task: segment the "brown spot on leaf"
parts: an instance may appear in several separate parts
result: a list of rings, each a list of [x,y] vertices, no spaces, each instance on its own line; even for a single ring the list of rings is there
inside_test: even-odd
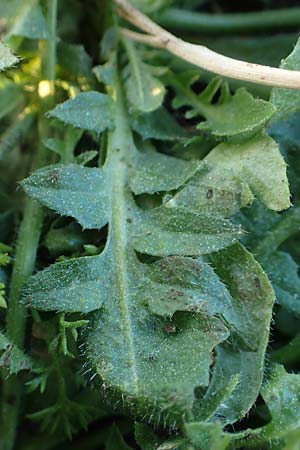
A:
[[[166,325],[168,326],[164,327],[164,331],[169,334],[176,333],[177,330],[175,325]]]
[[[213,198],[213,189],[208,189],[208,190],[206,194],[206,198],[209,199]]]

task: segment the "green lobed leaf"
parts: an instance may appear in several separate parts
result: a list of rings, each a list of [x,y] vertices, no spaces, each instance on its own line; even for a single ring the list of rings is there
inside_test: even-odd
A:
[[[273,139],[265,135],[258,135],[241,144],[222,143],[209,152],[203,161],[207,170],[198,171],[185,186],[169,203],[177,207],[182,206],[191,207],[197,210],[205,210],[209,212],[220,211],[227,217],[237,212],[240,207],[246,206],[253,201],[254,196],[261,200],[268,208],[279,211],[288,208],[290,204],[290,196],[288,182],[286,174],[286,164],[281,156],[277,145]],[[273,186],[277,187],[276,192]]]
[[[106,129],[112,129],[114,125],[113,120],[113,102],[109,96],[95,91],[91,91],[89,92],[83,92],[74,98],[56,106],[55,108],[47,113],[49,117],[58,119],[63,122],[76,128],[87,129],[85,130],[94,131],[99,134]]]
[[[42,201],[45,206],[54,209],[62,215],[74,217],[85,228],[102,228],[108,222],[109,196],[107,188],[108,181],[106,172],[95,168],[88,168],[74,164],[67,165],[57,165],[44,168],[37,171],[29,178],[21,183],[28,195],[38,200]]]
[[[15,56],[7,46],[0,42],[0,70],[2,71],[14,66],[19,62],[19,58]]]
[[[195,386],[209,384],[210,353],[217,344],[228,337],[228,330],[219,318],[197,308],[206,293],[200,294],[202,287],[194,290],[194,299],[192,292],[192,279],[181,280],[182,268],[190,266],[196,272],[201,270],[200,262],[184,258],[166,260],[165,278],[159,278],[160,266],[141,263],[135,255],[131,238],[134,220],[142,214],[128,191],[129,171],[125,163],[134,146],[122,106],[119,102],[116,131],[110,136],[108,152],[109,158],[102,169],[85,168],[72,165],[65,168],[56,167],[58,174],[49,178],[52,168],[40,170],[24,183],[25,189],[45,204],[44,199],[58,210],[78,218],[85,227],[102,227],[108,220],[110,229],[106,247],[100,255],[76,259],[56,264],[35,275],[27,285],[25,301],[41,309],[86,312],[94,310],[86,338],[86,356],[106,386],[133,397],[144,413],[150,408],[160,411],[164,404],[167,417],[170,412],[170,402],[177,406],[172,414],[178,419],[192,409]],[[152,298],[162,297],[161,315],[153,314],[147,301],[150,292]],[[179,299],[176,307],[166,310],[169,295]],[[198,342],[198,351],[191,356],[187,350],[194,342]],[[79,191],[68,191],[75,184],[83,190],[79,196]],[[214,272],[207,269],[214,281],[218,282]],[[179,315],[175,312],[179,309],[184,311]],[[84,214],[88,203],[91,208]],[[90,186],[88,173],[92,175]],[[199,246],[203,238],[199,235]],[[224,307],[220,303],[216,309]],[[178,233],[182,231],[180,223]],[[131,157],[135,156],[136,148]]]
[[[242,135],[247,136],[251,136],[261,129],[272,116],[275,110],[270,103],[260,99],[254,99],[252,95],[243,88],[239,88],[236,92],[229,100],[215,106],[211,105],[209,109],[205,112],[206,121],[199,124],[198,129],[206,131],[211,131],[216,136],[224,137],[222,136],[232,137]]]
[[[51,266],[33,276],[24,290],[24,302],[43,310],[91,313],[89,325],[84,337],[85,353],[88,363],[100,377],[104,389],[118,398],[122,394],[128,408],[140,417],[147,415],[150,422],[167,424],[193,418],[193,413],[208,404],[209,415],[223,415],[227,424],[243,416],[255,401],[261,382],[262,369],[273,301],[273,292],[261,268],[242,247],[233,247],[212,259],[214,271],[204,260],[186,257],[218,250],[235,242],[241,231],[225,220],[220,212],[213,215],[167,202],[155,208],[141,209],[129,190],[133,182],[136,192],[155,192],[154,186],[161,177],[159,190],[179,188],[178,179],[165,174],[166,160],[179,168],[187,167],[185,185],[198,166],[153,152],[137,150],[129,126],[129,118],[125,111],[121,88],[117,82],[113,96],[118,100],[115,110],[115,128],[109,135],[106,161],[101,168],[86,168],[73,165],[53,167],[42,169],[23,182],[24,189],[33,197],[60,213],[73,216],[86,228],[99,228],[108,223],[108,239],[101,255],[68,260]],[[155,263],[143,262],[137,257],[135,250],[158,256],[172,255]],[[199,399],[194,396],[197,388],[208,389],[207,397]],[[230,411],[223,414],[219,401],[232,404]],[[218,355],[213,367],[214,377],[210,378],[213,351]],[[259,303],[260,314],[251,309],[254,301]],[[234,391],[238,392],[239,404],[231,399]],[[221,384],[217,379],[223,370],[225,375]],[[219,385],[222,391],[217,397],[212,393],[219,390]],[[143,175],[138,176],[142,160]],[[252,389],[245,389],[250,379]],[[189,350],[197,347],[197,353]]]
[[[210,180],[213,178],[225,179],[227,171],[227,179],[231,177],[233,183],[236,178],[242,185],[242,198],[245,198],[243,206],[249,203],[255,194],[268,208],[280,211],[290,206],[290,196],[286,171],[286,165],[280,154],[277,144],[272,139],[265,135],[254,137],[250,140],[242,144],[233,145],[231,144],[221,144],[211,151],[205,159],[206,163],[213,169],[213,175],[209,173],[206,177]],[[277,186],[276,195],[273,186]]]
[[[271,103],[260,99],[256,99],[248,92],[244,88],[238,89],[234,95],[231,95],[226,84],[222,86],[220,100],[215,104],[211,103],[222,83],[219,78],[214,78],[202,93],[196,95],[191,88],[193,84],[197,79],[197,73],[190,71],[179,75],[167,74],[166,81],[176,90],[176,96],[173,101],[173,107],[178,108],[185,106],[191,107],[186,114],[186,118],[203,117],[207,120],[199,123],[198,128],[202,130],[209,131],[217,137],[222,137],[231,140],[239,141],[244,140],[252,136],[262,129],[267,122],[272,116],[275,110]]]

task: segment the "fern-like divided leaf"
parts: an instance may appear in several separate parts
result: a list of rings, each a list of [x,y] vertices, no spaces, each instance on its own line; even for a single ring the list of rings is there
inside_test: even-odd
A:
[[[241,183],[274,207],[270,199],[261,192],[261,173],[255,178],[250,169],[253,147],[260,147],[255,140],[246,147],[229,147],[226,151],[237,155],[232,172],[223,147],[217,148],[210,153],[204,163],[183,161],[153,151],[137,149],[131,132],[120,80],[116,74],[113,95],[115,100],[109,122],[106,115],[96,131],[114,127],[109,133],[106,163],[101,168],[88,168],[75,165],[53,166],[39,170],[21,184],[29,195],[60,214],[73,217],[85,228],[101,228],[108,223],[109,231],[106,246],[100,255],[68,260],[49,267],[31,278],[24,291],[26,303],[43,310],[89,313],[90,322],[84,338],[86,359],[101,379],[104,387],[119,396],[139,416],[148,416],[150,420],[164,424],[189,419],[219,417],[227,424],[245,415],[255,400],[259,391],[274,297],[272,289],[261,267],[247,251],[237,243],[242,230],[225,218],[224,208],[212,208],[210,202],[215,199],[210,182],[224,196],[229,190],[228,212],[245,204],[230,183]],[[91,106],[81,101],[85,93],[55,108],[51,114],[74,126],[91,129],[85,118]],[[142,209],[136,202],[133,194],[168,192],[178,188],[182,188],[172,199],[153,209]],[[260,136],[261,140],[274,160],[271,171],[285,177],[285,167],[268,137]],[[216,154],[224,152],[224,157],[219,170],[224,173],[219,182],[210,163]],[[205,192],[205,201],[193,205],[186,193],[199,187]],[[141,262],[135,251],[161,258],[153,263]],[[102,94],[101,103],[109,104],[113,101]],[[284,206],[288,200],[288,189],[285,185],[284,197]],[[76,118],[69,114],[76,106]],[[101,106],[96,119],[101,122]],[[196,388],[202,388],[201,393],[195,395]]]
[[[191,108],[186,112],[186,118],[201,117],[207,119],[198,125],[199,129],[211,132],[216,137],[239,141],[249,138],[261,130],[274,113],[275,109],[271,103],[260,99],[254,99],[252,95],[243,88],[237,90],[235,94],[231,96],[227,84],[221,85],[221,81],[217,78],[212,80],[205,90],[198,95],[193,92],[191,85],[197,80],[198,76],[194,71],[190,71],[174,76],[172,73],[165,76],[166,82],[174,88],[176,95],[173,101],[174,108],[179,108],[183,106],[187,106]],[[213,105],[212,101],[218,93],[221,86],[221,92],[217,103]]]
[[[0,331],[0,368],[5,370],[10,375],[14,375],[23,370],[28,370],[32,369],[33,363],[29,356],[25,355],[18,347],[8,340],[6,336]]]

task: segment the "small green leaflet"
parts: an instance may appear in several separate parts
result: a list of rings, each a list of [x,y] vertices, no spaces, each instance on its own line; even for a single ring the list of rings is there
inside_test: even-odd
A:
[[[58,165],[41,169],[34,174],[28,179],[23,181],[22,184],[27,193],[33,197],[41,201],[48,207],[57,211],[62,215],[75,217],[84,228],[102,228],[108,221],[109,196],[106,187],[108,180],[108,174],[95,168],[87,168],[74,164],[69,165]],[[84,202],[83,206],[81,202],[80,199]]]
[[[163,84],[159,79],[155,77],[154,72],[157,71],[157,68],[152,67],[143,62],[133,43],[124,38],[123,41],[124,45],[129,61],[128,65],[123,70],[123,75],[125,82],[125,88],[127,97],[132,109],[144,112],[150,112],[160,107],[163,101],[165,93],[165,88]]]
[[[113,122],[113,102],[109,96],[98,92],[91,91],[82,93],[77,96],[76,97],[56,106],[53,110],[48,113],[49,117],[58,119],[66,124],[71,125],[76,128],[80,128],[95,132],[99,134],[106,129],[112,129],[114,125]]]
[[[8,340],[4,334],[0,331],[0,368],[7,370],[10,375],[16,374],[23,370],[30,370],[32,367],[32,362],[30,358],[26,355],[18,348]]]
[[[275,109],[271,107],[270,103],[264,101],[260,99],[254,99],[250,93],[243,88],[239,88],[232,97],[222,103],[215,105],[210,105],[205,114],[206,120],[198,125],[198,129],[205,131],[211,131],[215,136],[240,137],[249,137],[261,129],[274,113]],[[197,110],[190,114],[189,117],[193,117]]]
[[[0,71],[3,71],[17,64],[19,60],[20,59],[13,55],[9,48],[0,42]]]

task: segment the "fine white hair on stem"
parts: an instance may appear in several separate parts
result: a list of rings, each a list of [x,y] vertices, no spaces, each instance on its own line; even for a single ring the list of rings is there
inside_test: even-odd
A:
[[[296,71],[277,68],[256,64],[234,59],[215,52],[204,46],[189,43],[173,35],[158,25],[128,2],[128,0],[115,0],[117,7],[117,12],[120,16],[145,33],[140,33],[122,28],[121,31],[123,35],[132,40],[167,50],[171,53],[201,68],[222,76],[254,83],[276,87],[295,89],[300,89],[300,71]]]

